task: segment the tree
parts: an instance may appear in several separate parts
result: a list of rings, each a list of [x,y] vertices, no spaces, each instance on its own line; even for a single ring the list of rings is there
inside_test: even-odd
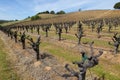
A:
[[[18,21],[16,18],[15,21]]]
[[[51,11],[50,14],[55,14],[55,12],[53,11]]]
[[[34,18],[36,20],[41,18],[37,15],[35,15]]]
[[[78,11],[80,12],[81,11],[81,7]]]
[[[27,19],[32,17],[28,16]]]
[[[114,9],[120,9],[120,2],[118,2],[114,5]]]
[[[41,17],[37,15],[33,16],[32,15],[31,20],[36,20],[41,19]]]
[[[65,14],[65,11],[62,10],[56,13],[57,14]]]
[[[32,15],[31,20],[34,20],[34,16],[33,17]]]
[[[44,14],[49,14],[51,12],[47,11],[43,11],[45,12],[40,12],[35,15]]]
[[[49,14],[49,11],[45,11],[46,14]]]

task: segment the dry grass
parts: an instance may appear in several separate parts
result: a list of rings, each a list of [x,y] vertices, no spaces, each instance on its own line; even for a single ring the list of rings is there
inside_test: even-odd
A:
[[[0,80],[10,80],[14,79],[15,80],[19,80],[17,76],[16,78],[16,73],[14,72],[12,68],[14,66],[10,66],[12,65],[9,60],[8,57],[8,55],[5,50],[5,46],[1,39],[0,40]]]
[[[50,14],[39,14],[39,15],[42,19],[46,19],[58,17],[60,15]]]
[[[60,22],[75,21],[83,20],[90,19],[105,18],[120,17],[120,11],[118,10],[90,10],[86,11],[76,12],[70,13],[59,15],[45,14],[40,14],[43,19],[34,21],[20,22],[23,24],[38,24],[49,23]]]

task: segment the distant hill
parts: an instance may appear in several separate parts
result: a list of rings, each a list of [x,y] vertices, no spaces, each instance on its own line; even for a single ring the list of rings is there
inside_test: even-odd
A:
[[[48,21],[50,18],[50,22],[52,18],[53,21],[54,19],[57,20],[61,21],[66,20],[66,21],[73,20],[78,20],[76,21],[80,20],[89,19],[104,18],[109,18],[116,17],[120,16],[120,10],[85,10],[87,11],[74,12],[60,15],[56,15],[46,14],[41,14],[41,18],[43,15],[43,18],[47,18]]]
[[[40,20],[31,21],[30,18],[26,20],[23,20],[19,22],[18,23],[22,24],[20,23],[25,24],[32,24],[30,23],[35,24],[48,23],[61,22],[72,21],[87,20],[96,19],[105,18],[109,18],[120,17],[120,10],[85,10],[87,11],[82,11],[69,13],[57,15],[55,14],[39,14],[38,16],[42,17],[41,18]]]
[[[46,19],[53,18],[61,15],[51,14],[38,14],[38,16],[42,19]],[[31,17],[26,19],[24,20],[26,21],[31,21]]]
[[[2,24],[8,22],[13,22],[10,20],[0,20],[0,24]]]
[[[47,19],[52,18],[59,16],[60,15],[52,14],[41,14],[37,15],[39,16],[43,19]]]

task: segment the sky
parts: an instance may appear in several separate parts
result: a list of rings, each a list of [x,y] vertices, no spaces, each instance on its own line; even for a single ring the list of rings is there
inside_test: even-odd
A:
[[[0,0],[0,21],[1,19],[8,20],[13,20],[17,19],[19,20],[27,18],[28,16],[32,16],[38,13],[39,12],[47,11],[48,9],[48,11],[55,10],[53,11],[57,12],[61,10],[64,10],[66,12],[74,12],[80,10],[78,9],[85,10],[89,10],[104,9],[113,9],[114,4],[118,2],[120,2],[120,0]]]

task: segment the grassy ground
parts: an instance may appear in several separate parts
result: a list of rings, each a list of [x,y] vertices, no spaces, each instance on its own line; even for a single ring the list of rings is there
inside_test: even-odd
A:
[[[80,57],[77,57],[79,56],[75,54],[69,50],[67,50],[59,46],[54,45],[48,42],[42,42],[40,48],[41,46],[41,49],[46,51],[61,58],[68,61],[72,62],[73,61],[80,60]],[[73,56],[74,56],[74,57],[73,58]]]
[[[119,67],[120,65],[118,64],[112,64],[108,61],[103,60],[105,59],[100,59],[100,65],[98,65],[95,67],[91,69],[91,71],[99,76],[105,75],[105,79],[108,80],[120,80],[120,77],[119,74],[120,76],[119,72],[120,68]],[[42,50],[44,50],[58,57],[59,57],[59,59],[65,60],[71,63],[73,61],[79,61],[80,59],[80,55],[78,55],[74,54],[74,52],[70,50],[66,50],[63,48],[55,45],[48,42],[42,42],[40,46]]]
[[[120,67],[119,69],[120,65],[120,64],[112,63],[109,61],[105,59],[100,59],[100,64],[95,67],[91,69],[92,73],[94,73],[99,76],[105,75],[105,80],[120,80],[120,71],[119,73]],[[40,46],[41,50],[44,50],[58,57],[64,59],[62,60],[69,61],[71,63],[73,61],[79,61],[80,59],[80,55],[78,55],[74,54],[74,51],[72,50],[67,50],[64,48],[60,46],[56,45],[51,42],[47,41],[49,42],[44,42],[44,40]],[[108,44],[108,41],[101,40],[96,38],[92,38],[84,37],[86,38],[82,38],[82,42],[88,42],[93,41],[95,42],[94,46],[108,48],[112,49],[113,47]],[[72,41],[76,41],[77,43],[77,40],[75,36],[68,34],[62,34],[62,37],[66,39]],[[57,37],[54,32],[49,32],[49,37]],[[111,36],[111,34],[107,33],[108,36],[107,37]],[[45,33],[43,32],[40,33],[43,35],[45,35]],[[88,34],[92,34],[91,32]],[[93,37],[95,35],[94,33]]]
[[[96,42],[94,44],[94,46],[97,46],[107,48],[114,48],[108,44],[108,41],[101,40],[97,38],[93,38],[83,37],[81,40],[82,43],[87,42],[91,42],[92,41]],[[67,39],[65,40],[70,40],[76,42],[77,42],[77,38],[73,35],[66,34],[62,34],[62,38]],[[52,36],[57,37],[59,36],[54,33],[56,32],[49,32],[49,37],[53,37],[52,38],[54,37]],[[45,32],[41,31],[41,35],[45,36]],[[101,45],[101,43],[102,43],[102,44]]]
[[[71,49],[67,49],[58,44],[58,45],[53,44],[56,42],[42,41],[41,45],[40,43],[40,48],[41,50],[52,54],[60,59],[64,61],[68,61],[70,64],[72,61],[76,61],[80,60],[80,55],[73,53],[75,52]],[[105,75],[105,79],[108,80],[120,80],[120,64],[111,63],[109,60],[101,59],[100,57],[100,64],[95,67],[91,69],[92,73],[94,73],[99,76],[104,75]],[[87,12],[84,12],[80,13],[80,12],[72,14],[72,13],[67,16],[67,14],[65,15],[62,17],[55,18],[46,20],[40,20],[39,22],[35,21],[32,23],[36,22],[34,23],[40,23],[44,22],[45,23],[54,22],[58,22],[62,20],[64,21],[75,20],[81,20],[82,16],[85,20],[86,19],[90,18],[91,15],[94,15],[93,18],[101,16],[101,14],[102,13],[103,15],[103,11],[99,14],[99,15],[94,12],[95,14],[88,12],[89,13],[85,14]],[[0,46],[0,80],[9,80],[11,76],[12,72],[9,68],[10,68],[9,63],[6,59],[7,54],[5,54],[3,50],[4,48],[3,49],[4,43],[3,45],[1,41]],[[105,48],[113,49],[111,48],[114,48],[108,45],[108,41],[99,39],[96,38],[96,31],[95,31],[92,33],[90,28],[88,31],[88,27],[83,25],[84,27],[85,35],[89,35],[93,37],[86,37],[82,38],[82,42],[88,42],[93,41],[95,42],[94,46]],[[77,38],[73,35],[76,33],[76,29],[77,25],[76,27],[71,29],[70,33],[66,34],[62,34],[62,38],[66,38],[66,40],[68,40],[73,41],[77,43]],[[120,32],[120,29],[115,30],[113,29],[112,28],[112,33],[106,33],[108,32],[108,28],[106,26],[102,33],[102,38],[104,38],[109,37],[107,40],[111,39],[110,36],[111,38],[113,34],[113,32]],[[52,31],[50,31],[48,35],[49,35],[49,38],[53,38],[56,37],[56,38],[59,36],[55,34],[54,30]],[[41,32],[41,35],[44,36],[45,36],[45,32]],[[112,13],[111,15],[107,15],[110,17],[112,15],[113,17]],[[108,12],[109,11],[105,11],[104,13]],[[115,11],[111,11],[109,12],[113,12]],[[86,17],[84,16],[89,15]],[[64,19],[64,16],[66,16],[65,17]],[[78,18],[75,17],[77,16]],[[102,18],[103,17],[105,16],[102,16]],[[28,23],[30,23],[29,21]],[[18,80],[17,78],[16,80]]]
[[[10,63],[7,58],[7,55],[4,50],[4,45],[1,39],[0,40],[0,80],[19,80],[16,76],[16,75],[11,68]]]
[[[44,37],[44,38],[41,44],[40,43],[40,48],[41,50],[52,54],[60,59],[60,60],[67,61],[70,63],[72,63],[72,61],[79,61],[80,59],[80,55],[76,54],[73,49],[68,49],[67,47],[67,50],[64,46],[61,46],[61,43],[60,45],[58,41],[58,45],[54,44],[55,43],[57,42],[55,41],[56,42],[52,41],[54,42],[50,41],[52,42],[49,41],[51,38],[56,38],[54,39],[58,38],[58,35],[56,35],[54,29],[52,29],[49,33],[48,35],[50,36],[47,38]],[[94,73],[99,76],[105,75],[105,79],[108,80],[120,80],[120,64],[111,63],[110,61],[102,58],[100,58],[100,62],[99,65],[98,65],[95,67],[91,69],[92,73]],[[103,39],[99,39],[96,37],[96,33],[94,30],[93,34],[86,26],[85,31],[85,35],[89,35],[93,37],[84,37],[82,38],[82,42],[89,42],[93,41],[95,42],[94,45],[96,47],[104,48],[105,49],[107,48],[112,50],[113,48],[112,46],[108,45],[108,41],[106,41],[112,38],[110,37],[114,34],[112,33],[107,33],[107,29],[104,29],[103,33],[102,31],[102,36],[101,38]],[[74,35],[76,28],[71,28],[74,30],[72,30],[67,34],[66,35],[63,30],[62,37],[63,38],[67,39],[65,40],[66,42],[67,40],[70,41],[76,42],[77,45],[77,39]],[[40,32],[41,36],[45,36],[45,32],[42,31]],[[34,32],[35,33],[31,34],[31,36],[35,34],[36,34],[34,30]],[[45,39],[48,39],[49,37],[49,40],[48,41]],[[63,45],[64,45],[65,42],[63,41]],[[70,45],[71,45],[71,43],[67,43]],[[119,28],[117,31],[120,30]],[[107,36],[107,40],[106,38]]]

